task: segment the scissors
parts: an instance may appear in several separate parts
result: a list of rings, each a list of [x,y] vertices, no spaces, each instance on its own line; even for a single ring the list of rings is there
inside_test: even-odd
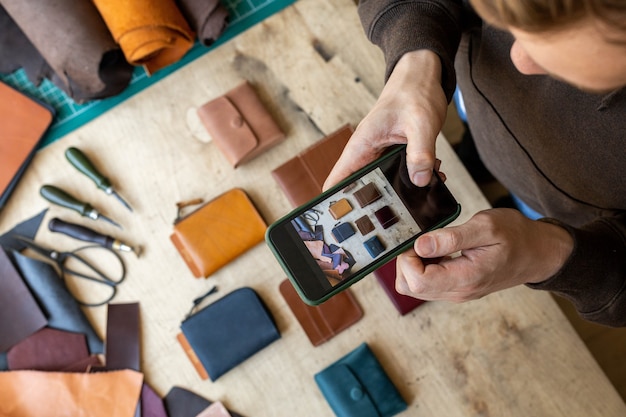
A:
[[[80,247],[72,251],[63,252],[47,248],[36,243],[30,239],[16,234],[15,238],[21,241],[30,249],[41,255],[58,267],[64,279],[68,275],[88,280],[105,286],[110,288],[110,295],[104,300],[100,302],[87,302],[82,300],[74,294],[72,294],[78,303],[84,306],[91,307],[100,306],[106,304],[115,297],[118,285],[122,283],[125,278],[126,272],[125,266],[123,260],[120,255],[113,250],[99,245],[91,245]],[[92,248],[100,251],[105,250],[112,254],[119,262],[121,269],[120,276],[113,278],[103,272],[95,265],[78,254],[78,252],[84,252]],[[83,266],[86,273],[66,266],[67,261],[72,261],[78,266]]]

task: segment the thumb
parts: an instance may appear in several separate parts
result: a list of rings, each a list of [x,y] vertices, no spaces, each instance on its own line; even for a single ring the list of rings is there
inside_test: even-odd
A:
[[[418,186],[424,186],[429,185],[436,159],[435,154],[435,143],[434,136],[429,132],[423,132],[419,131],[415,134],[408,137],[406,152],[407,161],[407,167],[411,181]]]
[[[441,229],[429,232],[419,237],[415,243],[414,247],[417,254],[421,257],[428,258],[432,258],[448,256],[459,251],[474,248],[485,245],[483,234],[479,230],[476,230],[470,222],[459,226]]]

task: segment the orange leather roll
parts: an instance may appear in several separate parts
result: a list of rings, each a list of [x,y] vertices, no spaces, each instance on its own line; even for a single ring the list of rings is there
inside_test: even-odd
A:
[[[120,45],[128,62],[134,65],[143,65],[147,72],[151,74],[162,68],[179,61],[193,45],[195,35],[173,0],[135,0],[131,1],[123,0],[93,0],[116,42]]]

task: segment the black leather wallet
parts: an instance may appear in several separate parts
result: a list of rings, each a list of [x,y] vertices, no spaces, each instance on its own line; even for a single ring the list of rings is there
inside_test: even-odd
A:
[[[271,313],[257,293],[252,288],[242,287],[231,292],[187,318],[181,324],[182,338],[180,334],[178,339],[194,365],[199,365],[206,371],[205,375],[198,366],[195,366],[202,378],[209,378],[214,381],[227,372],[276,340],[281,336],[276,326]]]

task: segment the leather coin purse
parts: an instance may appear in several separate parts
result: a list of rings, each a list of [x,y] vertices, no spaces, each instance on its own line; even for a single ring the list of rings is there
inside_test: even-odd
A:
[[[355,230],[350,223],[341,223],[330,230],[333,237],[334,237],[337,243],[340,243],[347,239],[355,234]]]
[[[234,168],[252,159],[283,140],[285,135],[262,103],[252,86],[245,81],[233,89],[198,108],[197,112],[200,119],[217,146]]]
[[[213,199],[183,218],[179,218],[175,223],[173,232],[170,238],[191,271],[196,278],[207,277],[265,239],[264,236],[267,225],[244,190],[239,188],[234,188]]]
[[[178,334],[177,339],[183,348],[202,379],[209,378],[214,381],[279,338],[280,334],[271,313],[259,295],[251,287],[242,287],[229,293],[183,320],[180,327],[182,332]]]
[[[339,200],[330,204],[329,211],[332,217],[337,220],[349,213],[352,209],[352,206],[346,198],[343,198]]]
[[[377,358],[366,343],[362,344],[342,358],[315,375],[314,378],[319,388],[337,417],[390,417],[403,411],[407,408],[407,404],[380,364]]]

